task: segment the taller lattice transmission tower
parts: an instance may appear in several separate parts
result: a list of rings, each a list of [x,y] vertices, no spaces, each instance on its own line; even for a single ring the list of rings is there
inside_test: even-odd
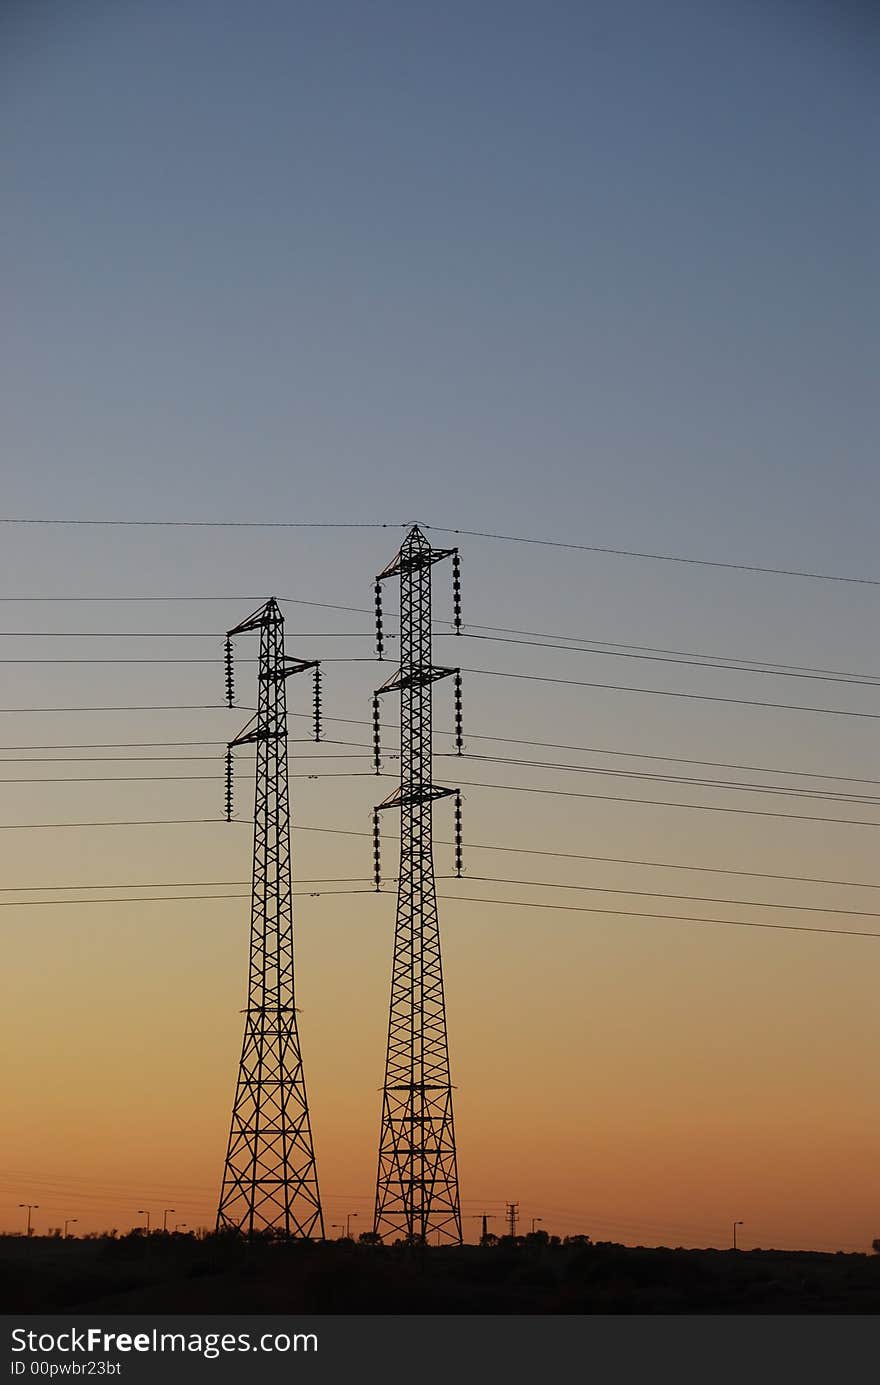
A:
[[[256,755],[252,905],[248,994],[242,1050],[217,1219],[217,1230],[234,1230],[249,1235],[270,1231],[298,1238],[325,1236],[295,1008],[287,738],[286,679],[304,670],[314,669],[315,739],[320,739],[320,675],[317,662],[287,658],[284,651],[283,616],[274,598],[228,633],[226,644],[226,685],[228,705],[233,704],[232,637],[259,631],[258,711],[241,733],[228,745],[226,768],[226,816],[232,816],[232,751],[235,746],[255,745]]]
[[[383,579],[400,576],[400,667],[375,694],[373,711],[376,770],[380,764],[378,697],[383,693],[400,692],[400,785],[378,807],[374,816],[375,880],[380,888],[378,812],[392,807],[400,810],[400,863],[387,1050],[380,1133],[374,1233],[414,1244],[426,1244],[429,1239],[459,1245],[462,1236],[442,965],[432,846],[432,807],[434,800],[455,795],[456,867],[461,870],[461,812],[459,791],[432,782],[432,685],[436,680],[455,675],[456,745],[461,750],[461,671],[432,664],[431,571],[434,562],[453,557],[454,626],[460,634],[460,573],[457,549],[433,549],[417,526],[412,528],[392,562],[379,575],[375,582],[378,653],[383,653],[381,590]]]

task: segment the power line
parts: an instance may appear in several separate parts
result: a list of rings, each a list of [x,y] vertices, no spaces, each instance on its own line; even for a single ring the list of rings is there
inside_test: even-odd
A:
[[[101,884],[97,882],[89,882],[81,884],[6,886],[0,887],[0,893],[25,893],[82,890],[136,889],[207,888],[219,888],[244,887],[252,883],[248,880],[198,881],[176,881],[120,882],[116,884]],[[313,880],[303,879],[297,883],[330,883],[326,878],[317,878]],[[349,884],[354,880],[346,878]]]
[[[77,828],[129,827],[185,825],[208,825],[216,828],[220,820],[216,818],[200,819],[104,820],[28,823],[10,823],[0,824],[0,831],[23,830],[35,830]],[[240,825],[245,825],[243,820]]]
[[[640,867],[736,876],[746,878],[765,879],[796,883],[816,884],[866,889],[880,889],[879,883],[751,871],[741,869],[694,865],[690,863],[654,861],[637,858],[621,858],[582,853],[564,852],[520,846],[474,842],[468,842],[468,851],[484,851],[558,859],[629,865]],[[354,829],[342,829],[323,826],[298,824],[297,831],[367,838],[373,836],[370,832]],[[454,846],[454,840],[436,839],[439,845]]]
[[[865,889],[880,889],[880,883],[833,878],[761,872],[677,862],[654,861],[637,858],[622,858],[583,853],[573,853],[499,844],[468,842],[468,849],[560,859],[631,865],[642,867],[736,876],[741,877]],[[205,819],[95,820],[90,821],[0,824],[0,830],[85,829],[179,825],[218,826],[220,820],[214,817]],[[373,837],[371,832],[297,823],[297,831],[364,838]],[[437,838],[437,845],[453,846],[453,841]],[[245,820],[232,819],[233,825],[250,826]]]
[[[758,660],[728,653],[720,654],[614,642],[605,639],[555,632],[537,631],[480,624],[469,621],[462,631],[462,635],[471,638],[483,638],[472,635],[473,631],[487,631],[500,635],[523,636],[533,637],[525,643],[547,640],[568,642],[559,646],[563,650],[575,652],[595,652],[591,649],[580,650],[580,646],[600,646],[604,649],[614,649],[654,654],[674,655],[683,657],[710,661],[707,666],[712,667],[718,666],[718,661],[729,662],[739,665],[754,665],[759,668],[834,675],[846,678],[865,678],[874,681],[880,679],[880,674],[870,674],[813,666],[794,665],[766,659]],[[453,623],[435,620],[435,623],[451,625]],[[521,643],[521,640],[509,640],[513,644]]]
[[[646,806],[657,806],[705,812],[719,812],[807,822],[828,823],[840,826],[880,827],[880,823],[868,820],[840,818],[713,805],[617,796],[529,786],[508,785],[479,781],[461,780],[462,785],[506,792],[525,793]],[[200,780],[215,782],[218,776],[177,776],[114,776],[79,779],[71,777],[6,779],[6,783],[134,782],[138,779],[189,782]],[[109,821],[104,823],[0,824],[0,830],[22,830],[26,828],[128,825]],[[374,777],[371,771],[361,771],[314,773],[301,776],[301,780],[342,777]],[[860,800],[835,800],[829,796],[828,801],[846,801],[859,802]],[[218,821],[213,819],[191,821]]]
[[[462,785],[507,792],[527,793],[653,806],[659,806],[700,811],[724,812],[784,819],[872,827],[880,827],[879,822],[777,812],[773,811],[639,798],[629,798],[531,786],[509,785],[478,781],[460,780]],[[90,776],[28,777],[0,779],[0,783],[19,784],[168,782],[218,782],[219,775],[184,775],[145,776]],[[301,776],[301,780],[335,778],[374,777],[373,771],[346,771],[310,772]],[[876,801],[865,796],[860,798],[816,794],[812,795],[791,791],[792,797],[813,797],[825,801],[868,805]],[[769,789],[752,790],[749,786],[713,785],[718,788],[744,787],[751,792],[788,792]],[[647,776],[669,783],[687,781]],[[617,771],[590,770],[585,772],[613,774]],[[624,777],[639,777],[621,772]],[[692,782],[691,786],[701,786]]]
[[[585,774],[595,774],[644,781],[771,795],[811,799],[820,801],[862,804],[879,804],[880,798],[874,795],[833,792],[807,788],[801,789],[785,785],[745,783],[707,778],[652,773],[645,771],[611,769],[604,767],[578,765],[468,753],[460,757],[471,761]],[[453,752],[448,752],[444,758],[453,758]]]
[[[437,898],[485,905],[582,913],[680,923],[736,927],[826,935],[880,939],[880,932],[826,928],[795,924],[778,924],[761,921],[734,920],[709,917],[682,916],[647,912],[507,899],[495,899],[454,894],[442,895]],[[222,899],[239,900],[250,899],[250,894],[236,894],[129,896],[84,898],[38,901],[0,901],[0,908],[30,907],[131,902],[210,902]],[[293,896],[313,898],[357,894],[374,895],[378,892],[368,885],[362,888],[322,891],[292,891]],[[386,890],[380,890],[380,894],[391,894]]]
[[[447,631],[447,635],[460,634],[468,638],[489,638],[484,634],[472,634],[476,631],[502,636],[525,636],[528,640],[513,639],[498,641],[513,644],[534,643],[536,647],[557,647],[564,651],[602,653],[617,650],[647,654],[679,656],[689,660],[708,660],[707,667],[718,667],[729,662],[738,665],[753,665],[764,671],[780,671],[828,675],[848,681],[863,679],[880,682],[880,675],[810,666],[794,665],[767,660],[756,660],[737,655],[719,654],[622,643],[567,633],[528,630],[470,622],[459,631]],[[227,604],[263,600],[259,597],[169,596],[0,596],[0,602],[35,603],[146,603],[220,601]],[[218,638],[216,632],[78,632],[4,631],[2,635],[29,637]],[[373,614],[368,608],[346,604],[322,602],[298,598],[278,598],[280,603],[368,615]],[[287,632],[291,638],[365,637],[372,632],[365,630],[348,632]],[[433,625],[452,626],[454,622],[433,618]],[[537,641],[567,641],[563,644],[540,645]],[[398,635],[389,631],[385,639],[395,639]],[[584,645],[604,647],[600,649],[580,649]]]
[[[735,705],[867,719],[880,719],[880,713],[798,704],[784,704],[770,701],[704,694],[683,690],[669,690],[571,679],[503,670],[492,670],[462,666],[461,671],[480,676],[499,677],[552,684]],[[223,660],[211,658],[132,657],[124,656],[112,658],[82,657],[41,657],[0,659],[2,665],[219,665]],[[772,669],[749,669],[732,665],[709,664],[677,659],[657,660],[692,667],[703,667],[798,678],[856,686],[880,687],[880,681],[847,676],[838,677],[807,673],[786,672]],[[54,711],[175,710],[197,709],[184,707],[142,707],[124,708],[110,707],[56,708],[52,707],[0,708],[0,712]],[[374,662],[372,656],[328,657],[323,658],[324,663]],[[176,635],[160,637],[217,638],[213,635]],[[612,653],[612,651],[574,650],[586,653]],[[620,655],[620,657],[655,658],[647,655]],[[0,632],[11,637],[29,632]],[[154,634],[142,637],[161,638]],[[112,636],[122,638],[120,631]],[[94,632],[88,637],[99,637]]]
[[[880,780],[868,778],[738,762],[718,762],[644,752],[625,751],[610,747],[551,742],[470,732],[468,739],[592,754],[598,754],[670,763],[729,769],[851,783],[878,785]],[[0,752],[24,750],[86,750],[158,748],[178,747],[193,748],[213,746],[225,749],[226,740],[171,740],[167,741],[46,743],[11,745],[0,745]],[[368,751],[372,748],[365,742],[354,742],[336,738],[327,738],[322,745],[343,745]],[[329,723],[364,726],[372,725],[365,719],[331,717],[323,718]],[[311,713],[289,712],[290,716],[311,718]],[[448,757],[457,757],[457,752],[437,752]],[[290,738],[288,744],[302,744],[302,739]],[[453,733],[436,731],[434,735],[447,736]],[[383,722],[383,729],[396,729]]]
[[[677,757],[646,752],[623,751],[615,748],[574,745],[566,743],[554,743],[493,735],[469,733],[468,739],[493,741],[501,743],[571,751],[584,754],[595,753],[617,757],[643,759],[661,762],[765,773],[773,773],[791,776],[851,783],[880,784],[880,780],[850,776],[792,769],[786,767],[759,765],[737,762],[717,762],[691,758]],[[447,755],[452,755],[456,752],[443,752]]]
[[[113,783],[153,782],[220,782],[221,776],[218,769],[218,773],[211,775],[182,774],[178,775],[130,775],[108,776],[65,776],[0,778],[0,784],[26,784],[31,785],[50,784]],[[299,782],[331,778],[374,777],[372,771],[331,771],[307,772],[299,777]],[[254,775],[242,775],[243,778],[252,779]]]
[[[667,663],[690,667],[699,667],[752,674],[873,687],[880,687],[880,678],[855,674],[823,672],[773,665],[760,666],[759,661],[726,662],[698,656],[676,656],[671,653],[645,653],[619,648],[589,648],[540,640],[518,639],[509,636],[482,634],[470,634],[463,632],[472,639],[531,648],[547,648],[566,652]]]
[[[820,906],[809,906],[762,900],[698,896],[657,891],[623,889],[599,885],[595,886],[554,881],[526,880],[519,878],[476,875],[468,873],[467,880],[476,882],[648,898],[697,903],[718,903],[736,906],[864,918],[880,918],[880,912]],[[0,893],[60,893],[84,890],[103,891],[118,889],[140,890],[151,889],[214,889],[244,888],[251,884],[249,880],[165,881],[66,884],[54,885],[2,886]],[[358,884],[375,893],[375,888],[364,876],[350,877],[299,877],[296,884]],[[132,902],[141,899],[177,899],[250,898],[249,894],[231,894],[130,896],[123,900],[116,898],[111,902]],[[68,900],[0,901],[0,907],[10,907],[62,903],[103,903],[104,896],[100,895],[92,899],[75,897]],[[440,875],[438,879],[451,880],[461,878],[455,875]]]
[[[668,784],[680,784],[684,786],[802,798],[812,801],[870,806],[880,804],[880,798],[867,795],[830,794],[817,791],[790,789],[780,786],[764,786],[676,776],[665,776],[595,767],[552,764],[546,762],[515,760],[499,757],[469,755],[463,758],[494,763],[603,775]],[[53,776],[0,777],[0,784],[61,784],[159,782],[218,782],[220,774],[220,759],[215,774],[196,774]],[[374,771],[354,771],[309,771],[299,777],[306,780],[333,778],[374,777]],[[476,781],[461,781],[481,787],[551,793],[564,791],[546,790],[536,786],[492,785]],[[366,755],[291,757],[297,760],[321,761],[325,758],[366,759]],[[179,761],[192,760],[213,762],[213,757],[167,757]],[[31,760],[26,763],[51,763],[46,760]],[[145,757],[144,763],[164,757]],[[650,800],[615,800],[646,803]],[[17,761],[0,759],[0,765]],[[699,808],[706,805],[675,805]]]
[[[0,595],[0,603],[38,604],[69,603],[87,604],[110,603],[153,603],[217,601],[227,604],[256,602],[263,603],[265,596],[234,596],[226,597],[210,595],[135,595],[20,595]],[[277,598],[280,604],[289,604],[369,615],[373,614],[368,608],[299,598]]]
[[[641,559],[772,575],[779,575],[872,586],[880,585],[880,579],[858,577],[787,568],[619,548],[501,533],[423,524],[422,528],[433,532],[537,546]],[[11,526],[130,527],[334,530],[369,529],[401,529],[409,526],[405,522],[316,522],[217,520],[165,520],[16,517],[0,519],[0,524]]]
[[[695,667],[872,687],[880,687],[880,675],[788,665],[719,655],[708,655],[686,651],[654,649],[637,652],[644,647],[621,645],[605,648],[585,646],[609,643],[564,635],[546,639],[537,638],[519,639],[506,634],[475,634],[470,629],[457,632],[443,632],[451,638],[459,637],[530,648],[548,648],[563,652],[670,663],[686,667]],[[219,639],[217,632],[145,631],[20,631],[0,631],[0,638],[98,639]],[[128,663],[185,664],[217,664],[223,661],[218,658],[119,657],[115,658],[88,657],[82,658],[32,656],[28,658],[10,658],[0,660],[4,664],[124,664]],[[363,631],[310,631],[288,632],[287,637],[295,639],[366,639],[371,632]],[[481,630],[501,629],[500,627],[480,626]],[[554,639],[565,639],[569,643],[556,643]],[[239,662],[257,662],[250,658]],[[537,635],[541,632],[522,632]]]
[[[226,748],[227,740],[171,740],[169,741],[155,741],[84,743],[51,743],[8,745],[0,745],[0,752],[19,750],[66,750],[187,747],[199,747],[212,746]],[[347,741],[334,738],[322,739],[321,745],[346,745],[367,749],[371,748],[365,743]],[[314,743],[314,737],[305,738],[288,738],[288,745]],[[236,704],[235,710],[245,710]],[[342,720],[337,718],[326,718],[326,720]],[[87,760],[93,757],[79,757]]]
[[[422,526],[435,532],[524,544],[656,561],[677,563],[770,575],[789,576],[819,580],[873,586],[880,586],[880,579],[867,578],[824,573],[809,570],[780,568],[762,565],[696,558],[690,556],[666,554],[522,536],[429,525]]]
[[[564,883],[551,881],[524,880],[520,878],[478,876],[468,873],[468,881],[526,886],[539,888],[556,889],[672,900],[682,902],[729,904],[739,906],[868,918],[880,918],[880,912],[817,906],[808,906],[767,901],[695,896],[656,891],[636,890]],[[443,876],[444,880],[458,878],[453,876]]]
[[[793,924],[776,924],[758,921],[749,921],[660,914],[582,906],[555,904],[543,902],[535,903],[516,900],[501,900],[459,895],[439,895],[438,898],[498,906],[608,915],[620,917],[637,918],[694,924],[713,925],[818,934],[879,939],[880,933],[876,932],[815,927]]]
[[[386,529],[405,528],[406,524],[386,522],[305,522],[226,520],[215,521],[195,520],[100,519],[90,518],[29,518],[0,518],[0,524],[11,526],[15,525],[89,527],[164,527],[181,528],[308,529],[323,530]]]
[[[686,803],[664,800],[638,799],[528,786],[499,785],[482,781],[459,780],[462,785],[491,789],[508,792],[527,793],[649,806],[658,806],[709,812],[718,812],[783,819],[880,828],[880,822],[778,812],[766,810],[729,807],[725,805],[713,805]]]
[[[880,719],[880,713],[876,713],[825,707],[815,707],[799,704],[782,704],[773,702],[703,694],[693,692],[643,688],[629,685],[611,685],[595,682],[501,670],[489,670],[462,666],[461,672],[484,676],[499,677],[553,684],[685,699],[783,710],[791,710],[819,714],[868,719]]]
[[[0,707],[0,713],[24,714],[29,713],[70,713],[148,711],[177,711],[214,710],[229,711],[227,704],[161,704],[129,705],[120,705],[98,706],[93,705],[69,707],[52,706]],[[253,711],[255,709],[236,704],[235,710]]]
[[[0,765],[25,763],[30,764],[45,765],[66,763],[71,764],[139,763],[156,764],[169,762],[178,763],[190,763],[194,762],[222,766],[223,760],[219,755],[188,755],[115,756],[81,756],[53,757],[41,756],[15,757],[5,755],[0,758]],[[323,761],[337,759],[350,760],[368,758],[365,754],[333,754],[293,755],[289,759],[298,762]],[[256,757],[252,755],[239,758],[252,760]],[[321,744],[330,744],[335,742],[325,742]]]
[[[31,630],[18,631],[0,631],[0,638],[14,638],[143,639],[209,639],[216,642],[223,638],[222,634],[215,631],[188,632],[184,631],[38,631]],[[287,638],[361,638],[369,635],[367,631],[345,631],[341,632],[323,631],[307,631],[303,632],[287,632]],[[223,663],[222,658],[208,660],[181,660],[181,662],[200,662]],[[256,659],[246,658],[236,662],[256,663]],[[105,662],[98,659],[87,659],[82,662]],[[20,660],[3,660],[2,662],[25,662]],[[170,662],[158,658],[155,662]],[[60,658],[57,662],[70,662]]]
[[[246,893],[224,893],[169,895],[104,896],[62,899],[17,901],[0,901],[0,908],[25,908],[45,906],[66,906],[84,904],[93,905],[126,902],[148,902],[152,903],[166,902],[234,900],[251,900],[251,892]],[[366,884],[361,888],[355,889],[307,891],[291,890],[291,896],[317,898],[332,895],[375,894],[374,888]]]
[[[638,658],[749,673],[809,677],[820,681],[847,682],[868,686],[880,686],[880,674],[787,664],[776,661],[750,659],[743,656],[635,645],[557,632],[534,631],[469,622],[467,627],[446,634],[507,644],[618,657]],[[42,638],[219,638],[216,632],[70,631],[2,631],[3,637]],[[133,596],[129,597],[0,597],[1,602],[134,602],[205,601],[243,602],[260,599],[252,597]],[[368,615],[368,608],[337,603],[327,603],[294,598],[279,598],[279,602]],[[288,632],[288,638],[367,638],[371,632],[362,630],[338,632]],[[450,626],[452,622],[435,618],[432,624]],[[385,639],[398,638],[390,632]]]

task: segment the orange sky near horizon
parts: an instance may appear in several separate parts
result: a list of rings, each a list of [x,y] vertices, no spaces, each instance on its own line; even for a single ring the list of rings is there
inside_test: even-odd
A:
[[[695,876],[608,865],[491,855],[466,849],[468,879],[438,880],[465,1237],[476,1240],[482,1210],[501,1215],[506,1199],[517,1200],[525,1229],[534,1215],[548,1232],[648,1244],[725,1246],[738,1219],[741,1245],[867,1250],[880,1222],[875,1176],[880,1120],[870,1096],[877,1035],[872,966],[879,941],[638,919],[621,896],[484,885],[471,877],[485,874],[742,898],[813,898],[818,888]],[[78,1232],[136,1226],[147,1207],[152,1218],[207,1227],[214,1220],[240,1041],[250,905],[243,900],[6,909],[3,1020],[7,1125],[0,1179],[0,1227],[11,1232],[23,1225],[19,1202],[36,1202],[39,1231],[74,1216]],[[394,911],[393,894],[296,899],[296,959],[301,1033],[327,1232],[349,1211],[370,1228]],[[50,877],[117,881],[247,879],[251,833],[246,821],[230,826],[125,828],[37,834],[60,855]],[[540,840],[554,849],[662,860],[718,859],[710,815],[547,799],[541,805]],[[370,841],[294,830],[295,874],[305,878],[367,874]],[[378,782],[368,776],[344,791],[361,809],[339,814],[337,785],[293,781],[294,821],[366,829]],[[528,846],[537,835],[507,796],[472,788],[465,801],[466,838]],[[632,900],[634,909],[746,919],[760,911],[727,905]],[[40,866],[3,835],[8,883],[39,878]],[[772,847],[752,828],[750,869],[780,865],[778,831]],[[759,912],[774,922],[870,927],[870,921]],[[536,909],[456,902],[455,895],[513,893]],[[166,790],[130,788],[132,816],[150,816]],[[553,911],[536,904],[552,894],[552,902],[621,910],[618,916]],[[450,872],[450,848],[436,847],[438,877]],[[246,820],[250,786],[241,783],[237,811]],[[383,869],[394,875],[396,851],[386,842]],[[436,835],[448,841],[450,825],[439,807]],[[444,759],[439,775],[454,783],[456,764]],[[793,838],[800,825],[773,823]],[[749,834],[738,829],[738,860]]]

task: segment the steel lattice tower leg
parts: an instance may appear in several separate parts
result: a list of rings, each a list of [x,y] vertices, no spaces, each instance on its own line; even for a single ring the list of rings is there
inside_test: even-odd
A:
[[[227,640],[227,675],[230,703],[232,686],[230,637],[252,631],[260,631],[258,710],[254,718],[230,746],[255,744],[256,754],[252,912],[248,992],[243,1043],[216,1227],[251,1234],[270,1231],[300,1238],[325,1236],[295,1008],[285,679],[306,668],[317,669],[316,663],[285,658],[282,615],[274,598],[232,631]],[[231,814],[231,757],[227,763],[227,815]]]
[[[377,614],[381,579],[400,573],[400,668],[378,692],[400,691],[401,785],[379,807],[400,809],[400,865],[387,1049],[379,1149],[374,1231],[384,1237],[425,1244],[430,1236],[448,1244],[462,1243],[461,1223],[439,926],[432,849],[432,801],[457,792],[432,783],[432,683],[457,671],[432,664],[431,613],[431,565],[456,551],[433,549],[417,527],[412,528],[394,561],[377,578]]]

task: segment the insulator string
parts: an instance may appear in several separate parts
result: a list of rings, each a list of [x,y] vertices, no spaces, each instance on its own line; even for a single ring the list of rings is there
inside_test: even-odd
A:
[[[374,588],[375,604],[376,634],[377,656],[380,661],[383,659],[384,649],[383,626],[382,595],[382,588],[380,580],[376,579]]]
[[[381,769],[381,745],[379,694],[374,694],[373,698],[372,717],[373,743],[373,760],[375,772],[378,776]]]
[[[234,681],[233,658],[233,648],[231,639],[227,637],[225,643],[225,685],[227,705],[231,708],[234,704]]]
[[[454,819],[454,859],[456,876],[461,878],[463,865],[462,805],[462,796],[460,790],[455,790]]]
[[[462,682],[461,670],[456,670],[454,676],[454,711],[455,727],[454,738],[457,755],[462,755],[464,745],[463,738]]]
[[[322,688],[320,667],[317,663],[314,668],[313,700],[314,712],[314,740],[319,743],[321,739],[322,723]]]
[[[231,747],[227,747],[225,763],[225,803],[226,819],[228,822],[232,821],[233,807],[233,753]]]
[[[455,633],[460,636],[462,632],[461,603],[461,567],[459,549],[453,549],[452,572],[453,598],[453,622]]]
[[[374,809],[373,816],[373,867],[374,883],[376,892],[380,892],[381,886],[381,863],[380,840],[379,811]]]

